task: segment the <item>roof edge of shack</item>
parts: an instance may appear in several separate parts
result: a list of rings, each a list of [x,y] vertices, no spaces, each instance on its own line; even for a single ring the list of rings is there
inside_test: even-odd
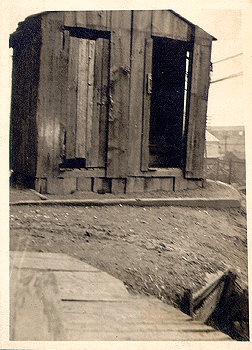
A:
[[[207,32],[202,28],[191,22],[182,16],[178,14],[178,13],[171,9],[168,9],[168,11],[169,11],[176,16],[188,24],[194,27],[197,27],[201,29],[205,32],[211,36],[213,41],[217,41],[217,38],[216,38],[209,33]]]
[[[22,31],[22,27],[26,25],[26,24],[29,20],[37,17],[41,17],[47,14],[52,13],[67,12],[71,12],[71,11],[62,10],[56,11],[58,10],[54,10],[50,11],[44,11],[28,16],[24,19],[24,21],[19,22],[16,31],[11,34],[10,37],[10,38],[15,35]],[[213,41],[215,41],[218,39],[216,38],[207,32],[202,28],[191,22],[184,17],[178,14],[178,13],[171,9],[165,9],[165,10],[170,12],[194,28],[197,27],[203,30],[203,31],[211,36]],[[83,12],[100,11],[127,11],[125,10],[82,10],[80,11],[76,10],[72,12]],[[156,10],[148,10],[151,11],[158,11],[162,9],[158,9]],[[12,47],[11,44],[11,39],[10,42],[10,47]]]

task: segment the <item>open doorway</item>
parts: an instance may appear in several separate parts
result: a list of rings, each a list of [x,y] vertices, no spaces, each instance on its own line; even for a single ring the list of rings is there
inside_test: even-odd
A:
[[[157,167],[161,168],[174,167],[182,167],[183,163],[183,140],[185,136],[187,101],[188,79],[189,75],[190,47],[190,43],[161,37],[153,37],[152,79],[151,114],[150,119],[149,150],[150,160],[149,167]]]

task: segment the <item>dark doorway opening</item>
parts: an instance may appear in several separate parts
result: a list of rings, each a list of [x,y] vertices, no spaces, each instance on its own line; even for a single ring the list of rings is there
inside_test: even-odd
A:
[[[153,37],[152,82],[151,111],[149,141],[150,167],[183,167],[183,140],[185,136],[187,101],[188,77],[190,54],[190,43],[181,41],[158,37]]]

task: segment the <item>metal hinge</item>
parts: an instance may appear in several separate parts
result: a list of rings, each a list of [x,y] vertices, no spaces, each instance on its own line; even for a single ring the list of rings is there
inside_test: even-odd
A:
[[[147,94],[151,94],[152,92],[152,75],[151,73],[147,73]]]

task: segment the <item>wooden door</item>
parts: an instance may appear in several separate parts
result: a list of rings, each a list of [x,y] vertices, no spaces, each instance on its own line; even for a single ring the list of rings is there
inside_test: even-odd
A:
[[[109,46],[109,40],[101,38],[94,40],[70,36],[69,41],[69,56],[67,94],[67,123],[65,137],[65,162],[67,166],[76,167],[105,167],[106,157],[107,130],[108,84]]]

